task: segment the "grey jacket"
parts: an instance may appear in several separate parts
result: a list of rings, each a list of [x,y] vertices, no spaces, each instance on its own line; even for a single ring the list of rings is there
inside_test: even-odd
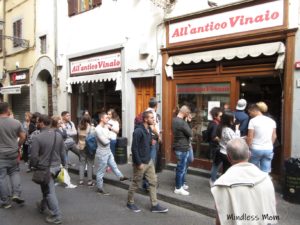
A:
[[[47,128],[43,128],[42,130],[41,128],[41,133],[33,137],[32,141],[31,154],[31,165],[36,168],[40,169],[44,169],[48,167],[49,165],[50,155],[54,141],[54,133],[56,136],[55,145],[52,157],[51,163],[51,167],[59,167],[61,163],[64,167],[65,163],[65,146],[61,134],[60,134],[52,129]]]

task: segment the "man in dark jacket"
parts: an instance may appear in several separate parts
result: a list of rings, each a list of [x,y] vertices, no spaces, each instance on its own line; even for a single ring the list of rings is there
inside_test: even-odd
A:
[[[240,124],[240,127],[239,127],[241,134],[241,136],[247,136],[248,129],[249,117],[247,113],[246,114],[245,109],[247,105],[247,101],[244,99],[239,99],[236,106],[236,111],[234,113],[236,120],[236,122]]]
[[[178,115],[177,113],[177,117],[173,118],[172,125],[174,142],[173,140],[173,148],[175,152],[177,160],[176,175],[175,179],[176,185],[174,192],[175,194],[186,195],[184,196],[189,195],[188,191],[184,190],[183,185],[184,185],[185,177],[186,172],[190,146],[190,139],[192,136],[192,131],[190,127],[186,121],[185,118],[189,115],[190,111],[188,107],[184,105],[180,109]]]
[[[40,212],[42,213],[46,210],[47,205],[52,215],[47,217],[46,220],[49,223],[59,224],[62,223],[62,217],[55,191],[54,176],[57,175],[60,170],[60,164],[65,165],[65,147],[63,139],[61,135],[53,130],[49,128],[51,120],[47,115],[41,115],[38,119],[37,124],[37,128],[40,129],[40,133],[33,137],[32,141],[31,156],[31,162],[33,167],[40,170],[47,169],[50,162],[50,171],[52,175],[48,184],[41,184],[41,188],[43,196],[43,198],[41,202],[37,204]]]
[[[135,212],[140,212],[141,210],[135,205],[134,200],[134,195],[135,191],[139,188],[139,183],[145,175],[149,183],[149,193],[152,206],[151,209],[152,212],[160,213],[164,213],[168,211],[168,209],[159,205],[157,201],[157,192],[156,194],[157,178],[155,172],[154,164],[151,158],[150,150],[151,142],[151,130],[150,126],[154,124],[154,117],[152,111],[147,111],[143,113],[143,124],[137,125],[133,133],[132,147],[131,149],[132,153],[133,167],[133,180],[128,192],[128,198],[127,207],[131,210]]]

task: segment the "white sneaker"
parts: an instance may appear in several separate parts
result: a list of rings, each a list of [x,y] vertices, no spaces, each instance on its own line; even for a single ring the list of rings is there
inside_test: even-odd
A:
[[[213,179],[209,179],[209,183],[211,188],[214,184],[215,183],[211,180]]]
[[[183,189],[183,187],[179,188],[181,189],[176,189],[175,187],[174,193],[177,194],[187,196],[189,195],[189,192]]]
[[[184,183],[182,187],[184,190],[188,190],[189,188],[189,186],[185,184]]]

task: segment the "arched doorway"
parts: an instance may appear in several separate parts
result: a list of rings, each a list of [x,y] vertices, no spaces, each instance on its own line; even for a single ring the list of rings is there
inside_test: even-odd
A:
[[[48,70],[42,70],[38,75],[36,81],[36,96],[38,97],[36,103],[38,113],[39,112],[43,114],[46,114],[53,115],[53,110],[52,91],[52,77]]]
[[[55,74],[55,69],[53,61],[47,56],[43,56],[38,59],[34,67],[30,81],[31,85],[31,89],[30,93],[31,99],[31,108],[30,106],[32,112],[38,112],[51,115],[58,112],[56,108],[57,104],[52,104],[56,102],[56,89],[54,83],[55,83],[54,72]]]

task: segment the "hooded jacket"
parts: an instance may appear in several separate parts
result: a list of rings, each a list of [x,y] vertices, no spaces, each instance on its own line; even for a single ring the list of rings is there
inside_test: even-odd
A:
[[[257,225],[276,224],[280,218],[276,212],[275,192],[273,184],[268,174],[260,170],[254,165],[245,161],[244,163],[239,163],[232,166],[216,181],[211,189],[214,198],[220,221],[222,225],[240,225],[253,224]]]
[[[141,164],[148,164],[151,159],[150,151],[151,141],[151,134],[152,132],[150,126],[148,130],[147,130],[143,124],[135,125],[135,129],[133,133],[132,148],[131,146],[133,164],[134,163],[138,166]]]

